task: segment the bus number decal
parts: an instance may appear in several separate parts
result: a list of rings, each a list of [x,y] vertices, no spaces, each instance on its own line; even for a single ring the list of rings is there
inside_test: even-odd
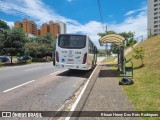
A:
[[[81,54],[81,52],[75,52],[75,54]]]

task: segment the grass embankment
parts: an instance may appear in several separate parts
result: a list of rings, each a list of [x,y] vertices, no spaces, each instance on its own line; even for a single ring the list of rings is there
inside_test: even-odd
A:
[[[133,60],[135,59],[132,60],[134,65],[134,84],[129,86],[123,86],[123,90],[128,97],[131,102],[134,106],[137,111],[160,111],[160,36],[156,36],[149,39],[138,44],[136,47],[143,47],[145,51],[144,64],[144,66],[143,67],[139,67],[141,66],[141,61]],[[133,54],[133,51],[126,55],[126,58],[127,60],[131,58],[134,53]],[[145,120],[150,120],[151,118],[141,118]],[[156,120],[160,119],[160,118],[152,118],[152,119]]]

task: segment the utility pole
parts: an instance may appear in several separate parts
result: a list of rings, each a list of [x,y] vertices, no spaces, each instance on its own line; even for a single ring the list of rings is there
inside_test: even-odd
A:
[[[106,33],[107,31],[107,24],[106,26]]]

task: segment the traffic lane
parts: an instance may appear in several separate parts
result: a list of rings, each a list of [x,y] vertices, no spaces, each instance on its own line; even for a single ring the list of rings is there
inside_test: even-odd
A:
[[[89,73],[90,75],[92,71],[88,71],[82,72],[84,73],[80,75],[80,71],[78,72],[76,72],[68,70],[68,71],[58,74],[56,74],[45,76],[35,80],[32,84],[28,84],[24,86],[5,93],[0,92],[0,99],[1,97],[0,106],[0,111],[47,111],[56,111],[60,109],[66,100],[70,99],[74,94],[85,82],[88,79]],[[62,74],[65,74],[65,76],[62,76]]]
[[[15,66],[4,67],[0,68],[0,73],[3,72],[9,72],[7,73],[15,71],[20,71],[28,69],[30,69],[38,67],[52,66],[53,66],[53,63],[51,62],[47,63],[36,63],[23,65]]]
[[[56,68],[53,66],[47,66],[42,68],[36,69],[28,69],[19,71],[15,71],[8,73],[0,73],[0,91],[4,91],[5,90],[21,84],[28,82],[32,80],[34,80],[43,76],[56,72],[61,70],[62,69]]]

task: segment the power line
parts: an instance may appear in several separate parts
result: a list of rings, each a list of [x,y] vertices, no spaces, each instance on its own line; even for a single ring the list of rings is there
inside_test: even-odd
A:
[[[103,23],[102,10],[100,2],[100,0],[97,0],[98,4],[99,11],[100,13],[100,17],[103,30],[104,30],[104,25],[103,24],[105,23]]]

